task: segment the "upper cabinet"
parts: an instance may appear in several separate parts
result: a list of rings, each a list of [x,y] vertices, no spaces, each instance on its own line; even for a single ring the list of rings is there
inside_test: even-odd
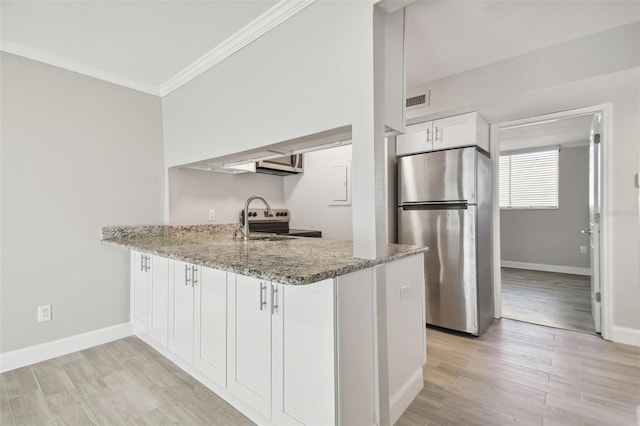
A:
[[[489,125],[477,112],[464,114],[407,126],[406,133],[397,137],[396,154],[399,156],[446,149],[467,146],[478,146],[489,153]]]

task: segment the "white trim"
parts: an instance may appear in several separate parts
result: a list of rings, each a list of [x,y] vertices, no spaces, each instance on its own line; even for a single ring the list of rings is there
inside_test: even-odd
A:
[[[501,263],[501,267],[506,267],[510,268],[531,270],[571,274],[589,276],[591,275],[591,268],[575,267],[557,265],[541,264],[522,262],[506,261],[502,260]]]
[[[0,373],[8,371],[68,354],[133,335],[131,324],[129,322],[120,324],[84,333],[57,340],[12,351],[0,354]]]
[[[611,337],[610,335],[612,341],[616,342],[640,347],[640,329],[636,329],[632,328],[617,326],[613,325],[612,328]]]
[[[254,41],[269,31],[316,1],[317,0],[303,0],[295,1],[281,0],[267,11],[238,31],[170,79],[159,86],[158,90],[161,96],[165,96],[192,80]]]
[[[390,424],[395,424],[396,422],[406,410],[423,388],[424,384],[423,370],[420,367],[395,395],[390,396]]]
[[[160,96],[158,89],[154,86],[129,79],[121,75],[97,68],[52,54],[28,47],[18,43],[2,40],[0,44],[0,50],[12,54],[50,65],[121,86],[156,96]]]

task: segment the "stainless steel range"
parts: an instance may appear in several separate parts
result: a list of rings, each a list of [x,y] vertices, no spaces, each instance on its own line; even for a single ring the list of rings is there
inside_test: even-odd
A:
[[[313,237],[318,238],[322,237],[321,231],[313,230],[290,229],[289,225],[290,219],[290,212],[286,209],[272,209],[272,215],[269,216],[266,209],[249,209],[248,214],[249,228],[250,232],[259,232],[301,237]],[[240,215],[240,224],[245,219],[241,210]]]

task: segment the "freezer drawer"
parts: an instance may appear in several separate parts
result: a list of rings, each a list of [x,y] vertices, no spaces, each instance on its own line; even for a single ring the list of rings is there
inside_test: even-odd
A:
[[[428,207],[422,209],[413,205],[408,209],[398,208],[399,243],[429,246],[430,250],[425,254],[426,323],[478,335],[477,274],[477,246],[476,241],[477,207],[438,209]]]
[[[398,158],[398,197],[399,205],[410,203],[448,200],[452,201],[464,200],[473,205],[477,202],[476,191],[476,156],[481,155],[472,147],[414,155]]]

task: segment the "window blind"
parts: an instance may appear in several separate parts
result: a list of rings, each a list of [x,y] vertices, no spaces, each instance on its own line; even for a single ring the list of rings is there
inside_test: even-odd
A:
[[[510,209],[525,209],[530,208],[535,209],[558,208],[558,149],[554,150],[507,155],[501,155],[499,162],[499,200],[500,208]]]

